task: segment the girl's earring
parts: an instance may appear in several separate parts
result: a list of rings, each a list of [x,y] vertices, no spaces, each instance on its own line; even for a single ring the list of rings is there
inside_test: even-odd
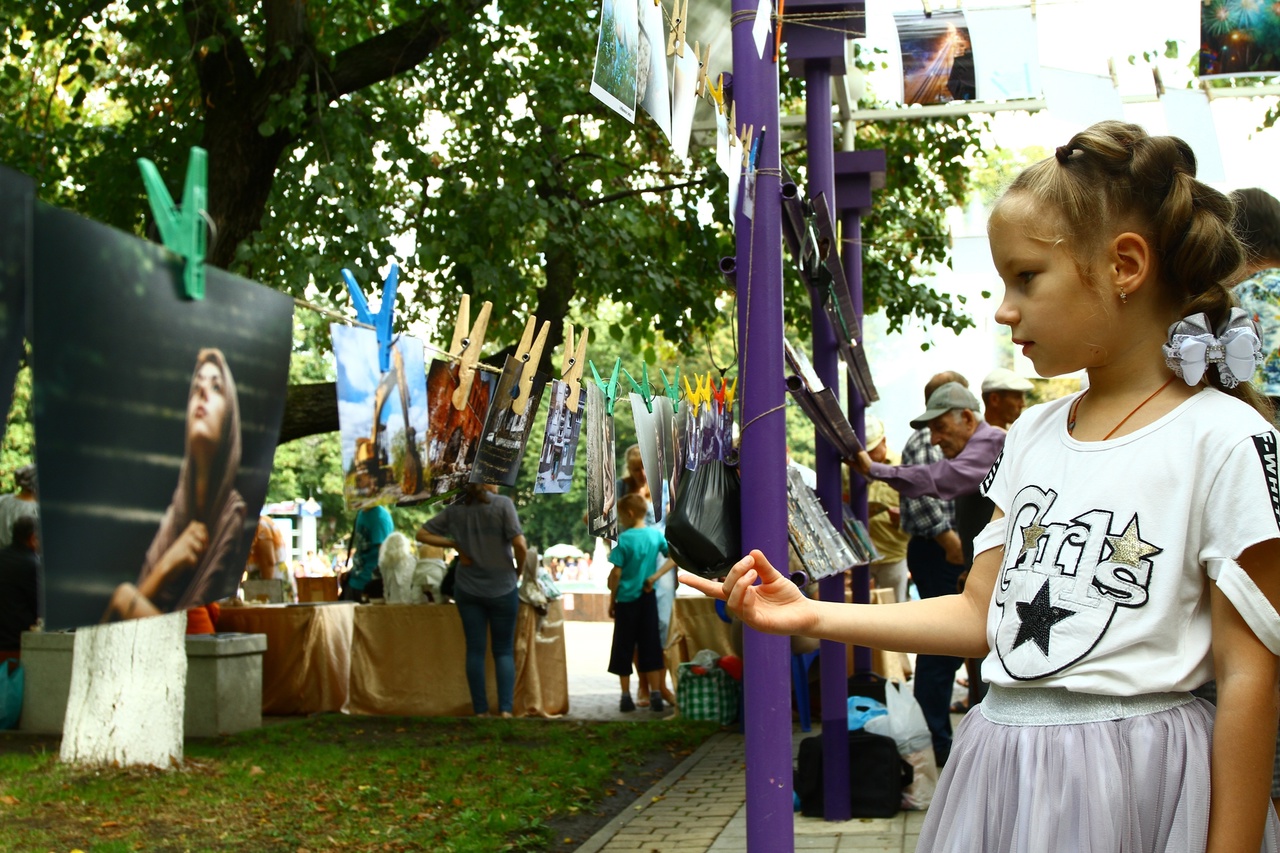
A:
[[[1122,287],[1119,291],[1119,297],[1122,304],[1127,304],[1127,292]]]

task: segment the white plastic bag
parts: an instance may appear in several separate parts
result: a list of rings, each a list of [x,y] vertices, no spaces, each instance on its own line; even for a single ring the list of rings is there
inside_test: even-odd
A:
[[[916,752],[932,748],[932,739],[921,709],[913,694],[913,683],[887,682],[886,687],[886,704],[888,715],[870,720],[865,727],[869,731],[894,738],[900,752],[904,757]]]
[[[921,810],[929,807],[938,779],[938,770],[932,746],[932,739],[920,707],[913,693],[913,682],[887,682],[886,687],[886,706],[889,714],[869,720],[865,726],[866,730],[894,738],[900,754],[914,768],[913,781],[902,793],[902,809]]]

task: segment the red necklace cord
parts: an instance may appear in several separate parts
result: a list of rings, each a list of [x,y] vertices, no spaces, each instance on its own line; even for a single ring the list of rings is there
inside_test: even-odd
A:
[[[1170,376],[1168,380],[1127,414],[1102,440],[1105,441],[1109,439],[1135,414],[1144,406],[1158,395],[1171,384],[1176,376]],[[1067,428],[1069,435],[1073,435],[1076,424],[1076,414],[1080,403],[1087,394],[1089,389],[1086,389],[1071,406]]]

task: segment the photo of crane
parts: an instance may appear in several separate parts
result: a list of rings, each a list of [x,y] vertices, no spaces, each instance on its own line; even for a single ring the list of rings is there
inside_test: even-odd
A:
[[[959,10],[937,10],[927,17],[923,12],[903,12],[894,14],[902,57],[904,104],[929,104],[946,103],[957,100],[974,100],[976,96],[975,68],[972,43],[964,12]]]
[[[349,509],[355,510],[374,505],[417,501],[428,479],[423,462],[428,419],[425,368],[422,343],[412,337],[400,336],[391,347],[390,371],[380,371],[377,337],[371,329],[334,324],[331,328],[334,352],[337,360],[337,387],[345,497]]]

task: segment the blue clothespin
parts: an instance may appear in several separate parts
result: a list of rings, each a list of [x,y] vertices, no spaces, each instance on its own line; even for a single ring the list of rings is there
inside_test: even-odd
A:
[[[588,362],[591,368],[595,382],[605,396],[606,406],[606,413],[611,416],[614,414],[614,409],[617,397],[619,374],[621,367],[621,358],[617,357],[610,380],[607,384],[602,380],[593,361]]]
[[[674,404],[678,402],[680,397],[679,385],[680,379],[680,368],[677,367],[674,374],[674,380],[669,381],[666,376],[665,371],[659,370],[664,386],[666,396],[670,398]]]
[[[201,148],[192,146],[186,174],[181,209],[175,204],[155,164],[144,157],[137,160],[148,196],[148,200],[163,243],[170,250],[186,260],[183,278],[185,295],[192,300],[202,300],[205,295],[205,261],[207,241],[205,217],[207,213],[207,152]]]
[[[398,265],[393,263],[384,282],[379,310],[376,316],[371,313],[366,300],[352,272],[345,268],[340,271],[350,293],[359,321],[373,326],[376,332],[379,349],[379,366],[382,373],[388,372],[391,368],[390,359],[393,340],[391,332],[395,298],[398,283],[399,269]]]
[[[642,373],[643,383],[638,383],[624,367],[622,371],[626,376],[635,390],[641,397],[648,411],[652,414],[653,408],[652,404],[654,397],[647,370],[647,364],[642,363]]]

